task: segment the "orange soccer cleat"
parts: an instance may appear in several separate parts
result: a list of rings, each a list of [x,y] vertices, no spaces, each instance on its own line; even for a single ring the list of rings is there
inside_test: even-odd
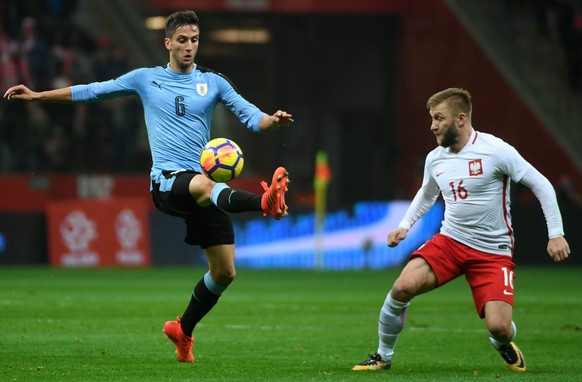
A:
[[[194,338],[186,335],[183,333],[180,322],[181,322],[181,318],[179,317],[174,321],[167,321],[164,325],[163,331],[166,335],[167,338],[171,340],[174,344],[176,348],[176,352],[178,356],[178,360],[181,362],[188,362],[190,363],[194,362],[194,357],[192,352],[194,340]]]
[[[288,184],[290,183],[287,170],[283,167],[278,167],[274,172],[271,185],[268,187],[266,182],[262,181],[261,185],[265,191],[261,200],[261,206],[263,211],[263,215],[266,216],[269,214],[275,219],[280,220],[287,215],[288,208],[285,202],[285,192],[288,191]]]

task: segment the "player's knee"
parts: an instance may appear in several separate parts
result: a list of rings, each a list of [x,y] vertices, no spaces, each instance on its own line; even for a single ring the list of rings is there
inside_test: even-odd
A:
[[[430,265],[422,257],[416,257],[408,263],[392,287],[391,294],[392,298],[398,301],[407,302],[413,299],[416,295],[430,291],[437,287],[437,279]]]
[[[210,194],[210,190],[206,190],[209,192],[204,191],[196,194],[191,193],[192,197],[194,198],[196,202],[199,206],[206,207],[212,204],[211,201]]]
[[[235,279],[236,275],[236,270],[234,269],[224,269],[217,272],[216,277],[216,282],[220,285],[224,287],[228,286]]]
[[[393,299],[397,301],[404,302],[410,301],[415,295],[417,289],[415,285],[411,282],[407,280],[399,278],[394,284],[391,289],[390,293]]]
[[[189,191],[191,195],[194,199],[198,205],[205,207],[211,204],[211,195],[212,189],[215,183],[211,181],[202,175],[196,175],[191,179],[189,186]]]

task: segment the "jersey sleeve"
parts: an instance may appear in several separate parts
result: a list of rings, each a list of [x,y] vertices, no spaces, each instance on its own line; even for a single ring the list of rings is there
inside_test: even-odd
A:
[[[429,153],[425,161],[423,180],[422,184],[412,201],[398,227],[402,228],[409,229],[433,206],[437,199],[440,192],[438,185],[433,177],[432,177],[430,169],[431,157],[432,153]]]
[[[246,100],[234,87],[231,83],[222,76],[218,74],[218,83],[220,91],[220,102],[227,106],[231,111],[241,122],[249,130],[257,133],[261,131],[259,127],[259,122],[265,113],[253,104]]]
[[[144,69],[137,69],[114,79],[101,82],[96,82],[88,84],[71,86],[72,101],[75,103],[85,103],[96,102],[108,99],[130,95],[137,94],[136,90],[140,83],[141,78],[143,77]]]
[[[564,235],[561,214],[559,209],[555,192],[549,180],[544,176],[520,155],[515,148],[508,144],[504,143],[499,153],[502,159],[503,172],[507,174],[513,181],[521,183],[530,188],[540,203],[545,217],[548,230],[548,234],[549,238]]]
[[[521,183],[530,188],[540,203],[545,217],[548,230],[548,237],[551,238],[564,235],[562,220],[554,188],[546,177],[544,176],[532,166],[521,179]]]
[[[520,182],[524,175],[528,172],[532,165],[523,158],[515,148],[506,142],[502,142],[495,155],[498,157],[501,169],[502,172],[510,177],[514,182]]]

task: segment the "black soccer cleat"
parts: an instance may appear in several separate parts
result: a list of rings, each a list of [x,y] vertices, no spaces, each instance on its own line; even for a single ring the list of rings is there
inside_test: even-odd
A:
[[[357,371],[375,371],[387,369],[391,368],[391,361],[384,361],[379,353],[369,354],[369,359],[358,364],[353,367],[352,370]]]
[[[503,359],[507,366],[509,370],[516,372],[522,372],[526,371],[526,367],[524,358],[521,352],[517,346],[512,342],[508,344],[504,344],[497,350]]]

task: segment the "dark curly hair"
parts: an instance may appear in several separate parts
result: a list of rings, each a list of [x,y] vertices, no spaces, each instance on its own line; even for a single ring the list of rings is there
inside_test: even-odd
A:
[[[166,22],[165,31],[166,37],[170,38],[174,33],[177,29],[185,25],[194,25],[199,26],[199,19],[197,15],[194,11],[188,10],[173,13],[169,15]]]

